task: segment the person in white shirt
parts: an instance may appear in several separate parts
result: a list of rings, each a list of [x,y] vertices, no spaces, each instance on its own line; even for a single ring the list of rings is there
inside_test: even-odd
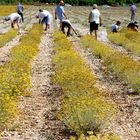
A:
[[[14,28],[15,24],[17,25],[18,29],[20,29],[19,24],[20,22],[21,24],[21,16],[17,13],[13,13],[8,16],[4,18],[6,19],[3,20],[8,21],[10,20],[11,22],[11,28]]]
[[[65,28],[68,28],[67,32],[67,36],[70,36],[71,34],[71,30],[73,30],[75,34],[77,34],[71,23],[68,19],[64,19],[63,21],[62,19],[62,26],[61,30],[65,35]]]
[[[52,20],[52,16],[50,12],[49,11],[40,9],[38,14],[37,14],[36,18],[39,18],[39,23],[44,24],[45,24],[45,29],[47,32],[47,30],[50,26]]]
[[[97,5],[95,4],[93,5],[93,9],[90,13],[89,16],[90,30],[90,34],[91,36],[94,30],[95,36],[96,40],[97,38],[97,32],[99,24],[100,24],[101,27],[102,24],[101,15],[98,9],[97,10]]]
[[[114,24],[112,24],[112,26],[110,28],[111,31],[114,32],[118,32],[120,29],[121,22],[119,21],[118,21]]]
[[[62,26],[62,19],[63,21],[66,17],[67,20],[67,17],[65,13],[64,7],[62,6],[64,6],[64,2],[62,0],[58,3],[57,4],[57,5],[55,9],[55,17],[56,21],[58,18],[60,21],[60,30]]]

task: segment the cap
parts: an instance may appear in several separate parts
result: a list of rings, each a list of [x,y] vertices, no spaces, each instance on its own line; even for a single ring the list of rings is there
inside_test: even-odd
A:
[[[96,9],[97,8],[97,4],[94,4],[93,7],[93,9]]]

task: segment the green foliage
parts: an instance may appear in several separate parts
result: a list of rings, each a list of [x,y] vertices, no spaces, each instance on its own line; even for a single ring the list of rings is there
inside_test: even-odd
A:
[[[95,3],[100,4],[98,5],[104,4],[108,4],[113,5],[111,4],[119,3],[121,5],[125,3],[131,3],[133,1],[133,2],[137,2],[137,0],[104,0],[105,1],[101,0],[64,0],[66,4],[67,3],[74,5],[93,5]],[[45,3],[55,3],[59,0],[21,0],[21,2],[26,3],[32,3],[36,2]],[[0,4],[1,3],[6,3],[4,4],[11,3],[9,4],[14,3],[18,3],[18,1],[16,0],[1,0]]]
[[[114,116],[115,110],[113,106],[108,103],[105,99],[105,94],[100,91],[94,86],[96,82],[96,78],[95,77],[87,67],[83,61],[76,52],[72,50],[73,45],[72,44],[64,35],[64,34],[58,32],[54,34],[55,48],[55,55],[53,59],[53,61],[55,65],[55,74],[53,77],[53,83],[57,84],[62,87],[63,93],[64,93],[61,99],[62,103],[61,108],[57,115],[59,119],[63,121],[68,128],[74,131],[78,134],[85,133],[88,131],[92,131],[96,132],[102,130],[108,123],[112,118]]]
[[[112,71],[113,71],[121,78],[125,81],[133,88],[137,91],[140,92],[140,74],[139,76],[140,70],[140,64],[137,62],[126,56],[119,52],[117,52],[110,47],[98,42],[93,39],[94,38],[90,36],[86,36],[82,38],[81,42],[83,46],[87,48],[91,48],[93,53],[98,57],[99,57],[104,60],[105,65]]]
[[[37,36],[40,36],[42,31],[42,27],[37,25],[34,25],[32,30],[30,31],[28,35],[26,35],[21,39],[21,43],[19,45],[12,49],[11,54],[10,61],[5,64],[5,65],[0,67],[0,82],[1,80],[0,89],[0,127],[6,127],[13,118],[17,115],[18,115],[18,97],[21,96],[26,96],[30,95],[29,89],[31,86],[31,76],[30,72],[31,68],[30,66],[30,62],[35,55],[37,54],[38,50],[38,45],[40,41],[40,38]],[[30,40],[29,38],[30,36]]]

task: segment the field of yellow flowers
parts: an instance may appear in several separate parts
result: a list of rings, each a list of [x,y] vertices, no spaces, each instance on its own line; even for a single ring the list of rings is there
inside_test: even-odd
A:
[[[20,26],[24,32],[20,36],[19,43],[11,49],[8,55],[8,60],[2,65],[0,65],[0,138],[14,139],[20,137],[23,139],[29,139],[29,137],[33,139],[62,140],[62,139],[71,140],[139,140],[140,136],[139,129],[139,116],[140,76],[140,62],[133,59],[131,56],[118,51],[112,47],[109,43],[97,41],[85,32],[81,38],[77,38],[76,36],[66,37],[62,32],[58,31],[55,20],[53,20],[52,26],[47,32],[43,31],[43,28],[35,18],[35,16],[39,8],[43,8],[48,10],[52,13],[54,13],[54,6],[47,7],[35,7],[33,6],[25,11],[25,22]],[[123,48],[128,52],[131,52],[134,56],[139,57],[140,53],[139,45],[140,41],[140,33],[133,32],[124,28],[121,32],[114,34],[108,32],[108,40],[113,44]],[[65,7],[68,16],[77,29],[77,32],[81,33],[83,31],[80,27],[87,29],[88,27],[87,17],[91,7]],[[117,11],[118,8],[113,9],[112,6],[108,11],[103,7],[99,7],[105,19],[103,19],[104,23],[109,27],[110,22],[114,22],[122,11],[127,11],[126,6],[125,8],[121,7],[118,14],[112,13],[112,16],[109,16],[111,10]],[[9,42],[19,35],[17,30],[10,29],[4,34],[0,36],[0,49],[4,47]],[[15,10],[15,6],[5,6],[0,8],[0,17],[4,16]],[[38,74],[41,81],[33,81],[34,70]],[[44,67],[45,62],[42,57],[46,57],[50,56],[49,62],[52,66],[52,68],[46,63]],[[32,66],[36,57],[42,50],[42,53],[36,61],[36,68]],[[127,15],[125,14],[126,18],[120,18],[124,21],[123,26],[129,21]],[[29,112],[24,112],[24,107],[29,107]],[[36,85],[37,92],[31,89]],[[44,75],[47,76],[50,81],[46,81]],[[5,28],[5,26],[1,26],[4,23],[0,23],[1,28]],[[41,42],[43,42],[42,48],[39,48]],[[36,107],[34,105],[37,99],[38,103]],[[16,122],[20,115],[22,119]],[[31,96],[36,93],[35,99]],[[84,9],[83,13],[81,13],[80,9]],[[31,121],[25,121],[32,117]],[[50,46],[53,52],[49,51]],[[24,119],[25,125],[21,120]],[[43,99],[45,102],[39,102]],[[27,129],[28,125],[31,130]],[[49,46],[48,42],[52,42]],[[0,57],[0,61],[2,61],[1,55]],[[54,103],[57,99],[58,103]],[[53,90],[54,87],[58,89]],[[23,112],[20,111],[21,107]],[[60,125],[58,127],[58,121]],[[63,128],[60,130],[57,128]],[[25,100],[30,102],[25,102]]]

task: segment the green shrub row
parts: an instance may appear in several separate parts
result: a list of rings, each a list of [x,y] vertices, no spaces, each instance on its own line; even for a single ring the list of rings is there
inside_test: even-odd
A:
[[[54,36],[55,48],[55,55],[53,59],[55,73],[52,79],[54,84],[56,84],[62,87],[63,94],[61,98],[61,108],[58,113],[57,116],[68,128],[69,129],[77,133],[78,134],[84,133],[84,134],[88,131],[92,131],[97,132],[103,129],[113,117],[115,113],[114,105],[107,103],[104,94],[95,87],[96,79],[89,68],[86,66],[84,62],[76,52],[72,49],[73,45],[66,37],[65,35],[59,32],[55,32]]]
[[[128,57],[123,54],[119,52],[117,52],[110,47],[104,44],[100,43],[96,41],[90,36],[86,36],[81,39],[81,44],[86,48],[91,48],[93,54],[102,59],[104,59],[103,60],[105,64],[110,70],[115,72],[121,79],[125,81],[133,88],[138,92],[140,92],[140,64],[137,62]]]
[[[18,100],[19,96],[26,96],[30,95],[29,89],[31,86],[31,61],[35,55],[36,55],[39,50],[38,51],[38,46],[40,42],[40,38],[42,30],[42,28],[38,25],[34,25],[31,31],[26,35],[22,37],[21,42],[21,43],[14,48],[12,50],[10,54],[10,61],[5,64],[5,65],[0,67],[0,114],[0,127],[7,127],[8,124],[9,126],[9,121],[15,117],[17,114],[18,116]]]

